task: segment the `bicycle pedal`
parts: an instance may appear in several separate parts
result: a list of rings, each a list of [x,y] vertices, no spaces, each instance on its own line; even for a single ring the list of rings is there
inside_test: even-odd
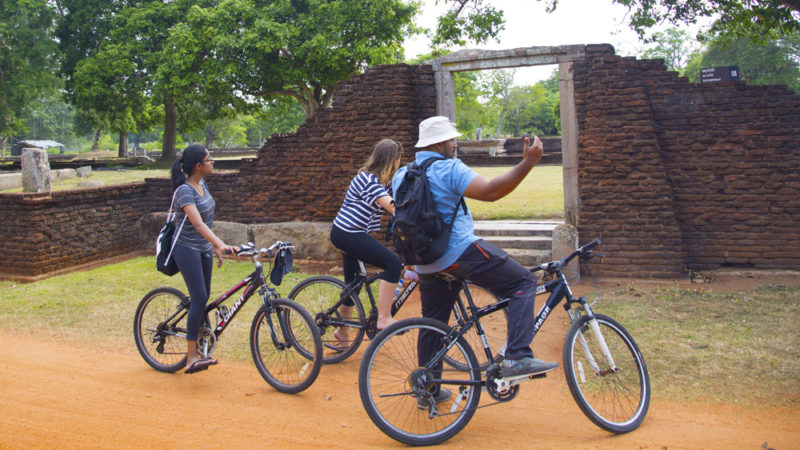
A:
[[[529,379],[535,379],[544,378],[547,376],[547,372],[541,372],[543,373],[529,374],[525,374],[516,376],[508,377],[504,377],[504,380],[513,386]]]

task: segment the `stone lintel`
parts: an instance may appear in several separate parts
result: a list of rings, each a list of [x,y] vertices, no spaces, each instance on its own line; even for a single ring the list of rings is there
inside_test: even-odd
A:
[[[434,71],[448,71],[452,72],[493,69],[562,63],[582,60],[585,55],[585,45],[570,45],[564,46],[530,47],[505,50],[483,50],[471,49],[461,50],[439,58],[425,62],[432,64]]]

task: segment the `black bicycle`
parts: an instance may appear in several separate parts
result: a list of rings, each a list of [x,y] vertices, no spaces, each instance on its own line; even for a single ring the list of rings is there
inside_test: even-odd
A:
[[[253,272],[206,307],[204,321],[198,336],[198,351],[203,358],[213,354],[220,336],[244,304],[257,292],[262,302],[252,321],[250,333],[251,354],[259,373],[276,390],[287,393],[295,393],[305,390],[315,381],[321,369],[322,347],[319,331],[310,314],[297,303],[279,297],[275,289],[269,285],[261,261],[262,257],[275,257],[270,278],[280,285],[280,279],[291,267],[291,243],[278,241],[269,248],[256,249],[252,243],[240,247],[237,257],[251,257],[256,268]],[[146,362],[158,371],[175,372],[186,365],[186,323],[191,299],[179,290],[171,287],[159,287],[147,293],[140,302],[135,313],[133,330],[137,348]],[[243,289],[231,306],[222,304]],[[215,319],[213,328],[209,319],[213,312]]]
[[[376,299],[370,284],[379,279],[384,272],[369,274],[363,262],[359,260],[360,272],[352,282],[347,284],[336,278],[328,276],[316,276],[303,280],[293,288],[289,295],[290,299],[300,304],[311,313],[320,331],[325,352],[323,359],[324,364],[338,363],[346,359],[356,351],[366,335],[371,340],[378,332]],[[505,343],[507,332],[507,322],[505,314],[488,317],[481,324],[486,332],[484,335],[495,348],[501,348]],[[469,289],[473,303],[481,307],[499,302],[499,298],[487,290],[470,284]],[[400,292],[396,292],[392,302],[391,315],[394,317],[408,299],[418,283],[409,279]],[[462,291],[454,307],[450,322],[451,326],[466,325],[468,315]],[[369,315],[365,316],[364,305],[358,296],[365,286],[370,308]],[[348,340],[340,341],[333,334],[339,328],[348,328]],[[471,333],[466,338],[471,345],[480,346],[480,335]],[[354,307],[351,317],[344,317],[340,309],[349,303]],[[480,358],[481,367],[488,367],[489,361],[485,358]]]
[[[363,357],[359,373],[359,389],[362,403],[372,421],[387,435],[401,442],[414,445],[429,445],[442,442],[454,436],[465,427],[478,407],[481,392],[484,388],[496,404],[511,400],[516,396],[521,382],[547,374],[503,378],[500,362],[483,339],[482,350],[491,363],[487,369],[481,369],[471,345],[463,338],[471,328],[482,334],[481,320],[508,307],[508,298],[481,308],[471,301],[467,282],[459,280],[464,286],[470,314],[464,324],[452,327],[434,319],[414,318],[400,321],[386,328],[371,342]],[[584,414],[600,428],[615,433],[626,433],[635,429],[642,423],[649,407],[650,382],[644,359],[633,338],[619,323],[607,316],[593,313],[585,296],[574,298],[563,268],[578,255],[587,260],[593,256],[592,248],[600,244],[598,239],[583,246],[566,258],[533,267],[531,271],[544,271],[554,278],[537,287],[537,293],[549,292],[550,296],[537,315],[534,324],[534,335],[561,300],[566,299],[564,307],[573,322],[566,335],[563,351],[563,362],[566,379],[573,397]],[[417,347],[419,334],[423,331],[440,335],[439,343],[434,356],[428,361],[419,362]],[[437,404],[433,397],[439,386],[446,386],[453,390],[452,397]],[[462,367],[447,362],[458,361]]]

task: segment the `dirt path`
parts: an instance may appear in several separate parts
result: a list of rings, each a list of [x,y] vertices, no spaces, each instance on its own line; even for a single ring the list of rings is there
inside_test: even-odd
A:
[[[144,363],[132,344],[118,353],[46,339],[0,333],[0,411],[0,448],[131,448],[138,447],[163,448],[181,445],[204,448],[346,447],[351,448],[397,447],[401,445],[382,434],[366,416],[357,393],[358,354],[340,365],[324,366],[319,379],[306,391],[297,395],[278,394],[265,383],[251,364],[222,361],[220,365],[195,375],[157,373]],[[762,448],[763,444],[776,449],[800,447],[800,411],[781,409],[750,410],[729,405],[700,403],[684,404],[659,398],[657,385],[648,416],[640,429],[618,437],[602,431],[584,417],[570,396],[560,368],[546,379],[524,384],[518,397],[509,403],[480,409],[466,428],[442,447],[501,448],[625,448],[648,449],[683,448]],[[561,320],[551,320],[537,339],[537,354],[558,362]]]

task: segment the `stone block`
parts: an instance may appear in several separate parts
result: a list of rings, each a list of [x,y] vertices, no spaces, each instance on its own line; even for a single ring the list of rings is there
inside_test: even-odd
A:
[[[51,175],[51,181],[55,182],[56,181],[60,181],[76,177],[77,173],[75,169],[66,168],[68,169],[58,169],[50,171]]]
[[[22,181],[23,192],[49,192],[51,187],[50,180],[50,172],[47,152],[39,149],[28,148],[23,150],[21,157]]]
[[[92,173],[92,167],[90,166],[84,166],[82,167],[77,168],[79,169],[75,169],[78,177],[89,177]]]
[[[212,228],[213,232],[224,242],[229,245],[234,246],[248,243],[249,239],[248,230],[248,226],[245,224],[221,221],[215,221]]]
[[[578,248],[578,234],[577,230],[573,225],[567,224],[560,224],[554,228],[552,236],[552,257],[554,260],[564,258],[568,256]],[[580,284],[579,258],[576,257],[569,263],[566,275],[570,278],[573,272],[576,277],[572,284]]]
[[[18,188],[22,186],[22,178],[21,173],[8,173],[6,174],[0,174],[0,191],[9,189],[13,189]]]
[[[340,254],[330,242],[329,238],[331,223],[327,222],[284,222],[280,223],[250,225],[249,230],[250,239],[259,247],[268,247],[278,240],[291,242],[295,247],[293,253],[296,258],[308,258],[326,260],[339,260]]]

